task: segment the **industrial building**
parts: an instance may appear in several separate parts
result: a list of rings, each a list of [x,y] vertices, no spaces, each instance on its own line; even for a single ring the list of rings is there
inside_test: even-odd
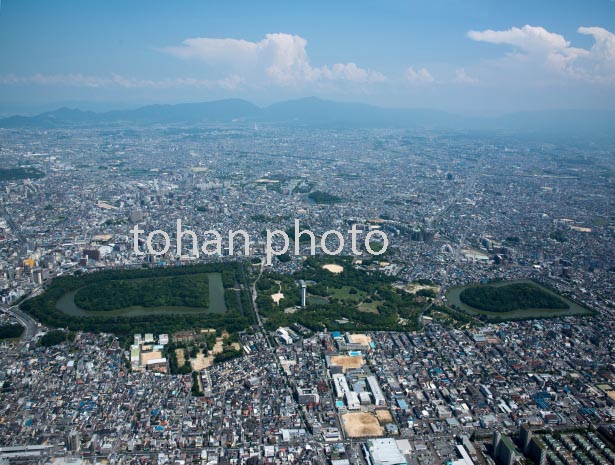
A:
[[[373,439],[367,441],[367,447],[364,449],[367,462],[371,465],[407,465],[407,462],[404,456],[401,452],[395,440],[390,438],[383,438],[381,439]]]
[[[288,330],[285,328],[281,327],[276,330],[276,335],[280,340],[286,344],[290,345],[294,342],[292,338],[289,334]]]
[[[466,450],[463,445],[457,445],[456,448],[461,458],[457,460],[451,462],[450,465],[474,465],[475,462],[472,459]]]
[[[375,376],[368,376],[366,379],[367,382],[374,399],[374,405],[379,406],[386,406],[386,401],[383,393],[377,380]]]
[[[340,373],[337,373],[332,376],[334,386],[336,393],[337,398],[344,398],[346,393],[350,392],[350,388],[344,375]]]
[[[320,397],[316,389],[312,388],[307,388],[297,387],[296,390],[297,396],[297,400],[300,405],[318,404],[320,400]]]

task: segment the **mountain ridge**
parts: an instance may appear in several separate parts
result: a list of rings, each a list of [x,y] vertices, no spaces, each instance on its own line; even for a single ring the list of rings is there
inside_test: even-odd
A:
[[[262,108],[244,99],[235,98],[189,103],[144,105],[133,109],[98,112],[65,107],[31,116],[14,115],[0,120],[0,127],[17,129],[21,128],[46,129],[107,124],[129,123],[136,124],[180,124],[253,122],[332,127],[357,127],[432,128],[478,130],[507,130],[527,132],[546,131],[558,131],[592,133],[615,133],[615,111],[577,109],[516,112],[494,117],[477,117],[463,116],[439,110],[420,108],[386,108],[358,102],[338,102],[312,97],[277,102]]]

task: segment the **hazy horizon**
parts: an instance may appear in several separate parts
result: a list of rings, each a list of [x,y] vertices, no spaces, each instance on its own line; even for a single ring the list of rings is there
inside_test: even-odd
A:
[[[276,102],[313,96],[332,101],[364,103],[389,108],[429,108],[467,116],[560,109],[615,109],[615,2],[596,0],[584,3],[558,2],[557,11],[547,2],[522,2],[509,5],[488,1],[439,1],[430,3],[385,1],[329,5],[323,2],[293,5],[242,2],[220,5],[184,1],[180,6],[154,1],[83,3],[70,0],[57,4],[5,0],[0,7],[0,113],[32,113],[70,102],[80,102],[89,109],[133,108],[152,103],[183,103],[239,98],[264,106]]]
[[[615,108],[564,107],[560,108],[547,108],[531,110],[496,111],[479,114],[468,113],[425,106],[419,106],[370,103],[354,99],[348,100],[340,100],[309,95],[286,99],[276,100],[262,103],[248,98],[230,96],[208,99],[168,101],[150,101],[136,102],[72,100],[54,101],[43,103],[35,103],[23,105],[13,105],[0,103],[0,117],[21,116],[35,116],[64,108],[80,110],[86,112],[103,113],[117,111],[128,111],[156,105],[164,105],[171,106],[176,105],[209,103],[230,100],[241,100],[253,104],[262,109],[281,103],[315,99],[325,102],[340,104],[353,104],[364,105],[389,110],[420,110],[441,112],[464,118],[496,118],[513,114],[579,111],[594,111],[598,113],[606,111],[615,111]]]

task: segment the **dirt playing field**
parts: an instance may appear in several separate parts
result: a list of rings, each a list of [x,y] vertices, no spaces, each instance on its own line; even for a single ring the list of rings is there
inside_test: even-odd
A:
[[[384,433],[383,428],[376,417],[370,413],[364,412],[362,413],[349,413],[342,415],[342,423],[347,436],[352,438],[365,437],[370,437],[383,436]]]
[[[323,265],[322,268],[327,270],[335,274],[339,274],[339,273],[343,272],[343,267],[339,265],[333,264],[325,264],[327,265]]]
[[[370,346],[369,345],[372,341],[371,337],[364,334],[351,334],[350,336],[350,340],[354,343],[361,344],[366,346]]]
[[[345,356],[339,355],[341,356],[335,356],[331,357],[331,363],[338,366],[342,366],[342,371],[345,373],[347,369],[352,368],[359,368],[365,364],[365,362],[362,356]]]
[[[211,351],[213,355],[215,355],[221,353],[223,350],[223,338],[219,337],[220,338],[216,338],[216,342],[215,342],[214,346]]]
[[[393,419],[391,413],[387,410],[379,409],[375,411],[376,415],[377,418],[381,425],[385,425],[391,423],[393,423]]]
[[[191,358],[190,360],[193,370],[198,371],[210,367],[213,363],[213,356],[206,356],[200,351],[196,358]]]
[[[208,351],[208,355],[204,355],[201,351],[196,358],[191,358],[190,361],[194,370],[198,371],[199,370],[207,368],[213,365],[214,361],[214,356],[222,352],[224,344],[223,340],[229,337],[229,335],[226,331],[222,333],[222,337],[218,337],[211,351]],[[241,345],[235,342],[230,345],[235,349],[240,351]],[[182,359],[183,357],[183,349],[176,349],[178,350],[182,350]],[[179,355],[178,357],[178,364],[179,362]]]
[[[179,349],[175,349],[175,353],[178,367],[179,367],[183,366],[185,362],[184,349],[182,348],[177,348]]]
[[[273,301],[276,305],[284,298],[284,294],[280,291],[282,290],[280,281],[275,281],[275,282],[278,286],[278,292],[271,295],[271,297]]]

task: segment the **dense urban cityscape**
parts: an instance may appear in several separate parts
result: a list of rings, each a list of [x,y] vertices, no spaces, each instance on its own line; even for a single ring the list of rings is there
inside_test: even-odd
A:
[[[129,0],[0,0],[0,465],[615,465],[615,0],[431,0],[275,1]]]
[[[495,463],[543,454],[552,463],[614,463],[614,452],[604,444],[615,434],[615,378],[613,353],[615,236],[612,147],[559,144],[497,134],[481,135],[422,130],[333,130],[235,124],[203,127],[159,127],[2,130],[1,156],[4,161],[2,193],[2,325],[25,325],[21,339],[10,338],[1,344],[0,457],[7,462],[109,463]],[[175,326],[160,335],[134,310],[132,326],[111,325],[109,331],[95,331],[48,316],[34,321],[35,304],[57,276],[98,276],[102,269],[145,274],[157,269],[182,269],[196,279],[208,273],[209,306],[214,306],[212,270],[199,264],[241,267],[233,283],[245,327],[231,329],[225,319]],[[572,315],[539,313],[540,319],[463,312],[464,302],[452,303],[450,291],[468,284],[514,281],[537,283],[582,310]],[[300,255],[286,254],[265,265],[265,229],[293,232],[295,218],[318,236],[329,229],[383,230],[389,238],[389,250],[382,255],[353,256],[348,243],[340,257],[323,254],[318,239],[311,259],[309,237],[299,240]],[[135,254],[129,230],[136,224],[147,233],[159,229],[174,233],[177,218],[194,231],[243,229],[252,236],[248,254],[229,254],[228,237],[223,237],[223,253],[197,257],[190,255],[191,237],[184,237],[182,254]],[[93,313],[78,306],[80,287],[69,305],[59,299],[56,310],[77,321]],[[321,318],[324,308],[357,308],[341,318]],[[399,306],[390,331],[378,330],[389,322],[388,305]],[[528,426],[535,438],[515,445]],[[115,292],[109,287],[102,297],[111,303]],[[222,300],[234,294],[224,285]]]

